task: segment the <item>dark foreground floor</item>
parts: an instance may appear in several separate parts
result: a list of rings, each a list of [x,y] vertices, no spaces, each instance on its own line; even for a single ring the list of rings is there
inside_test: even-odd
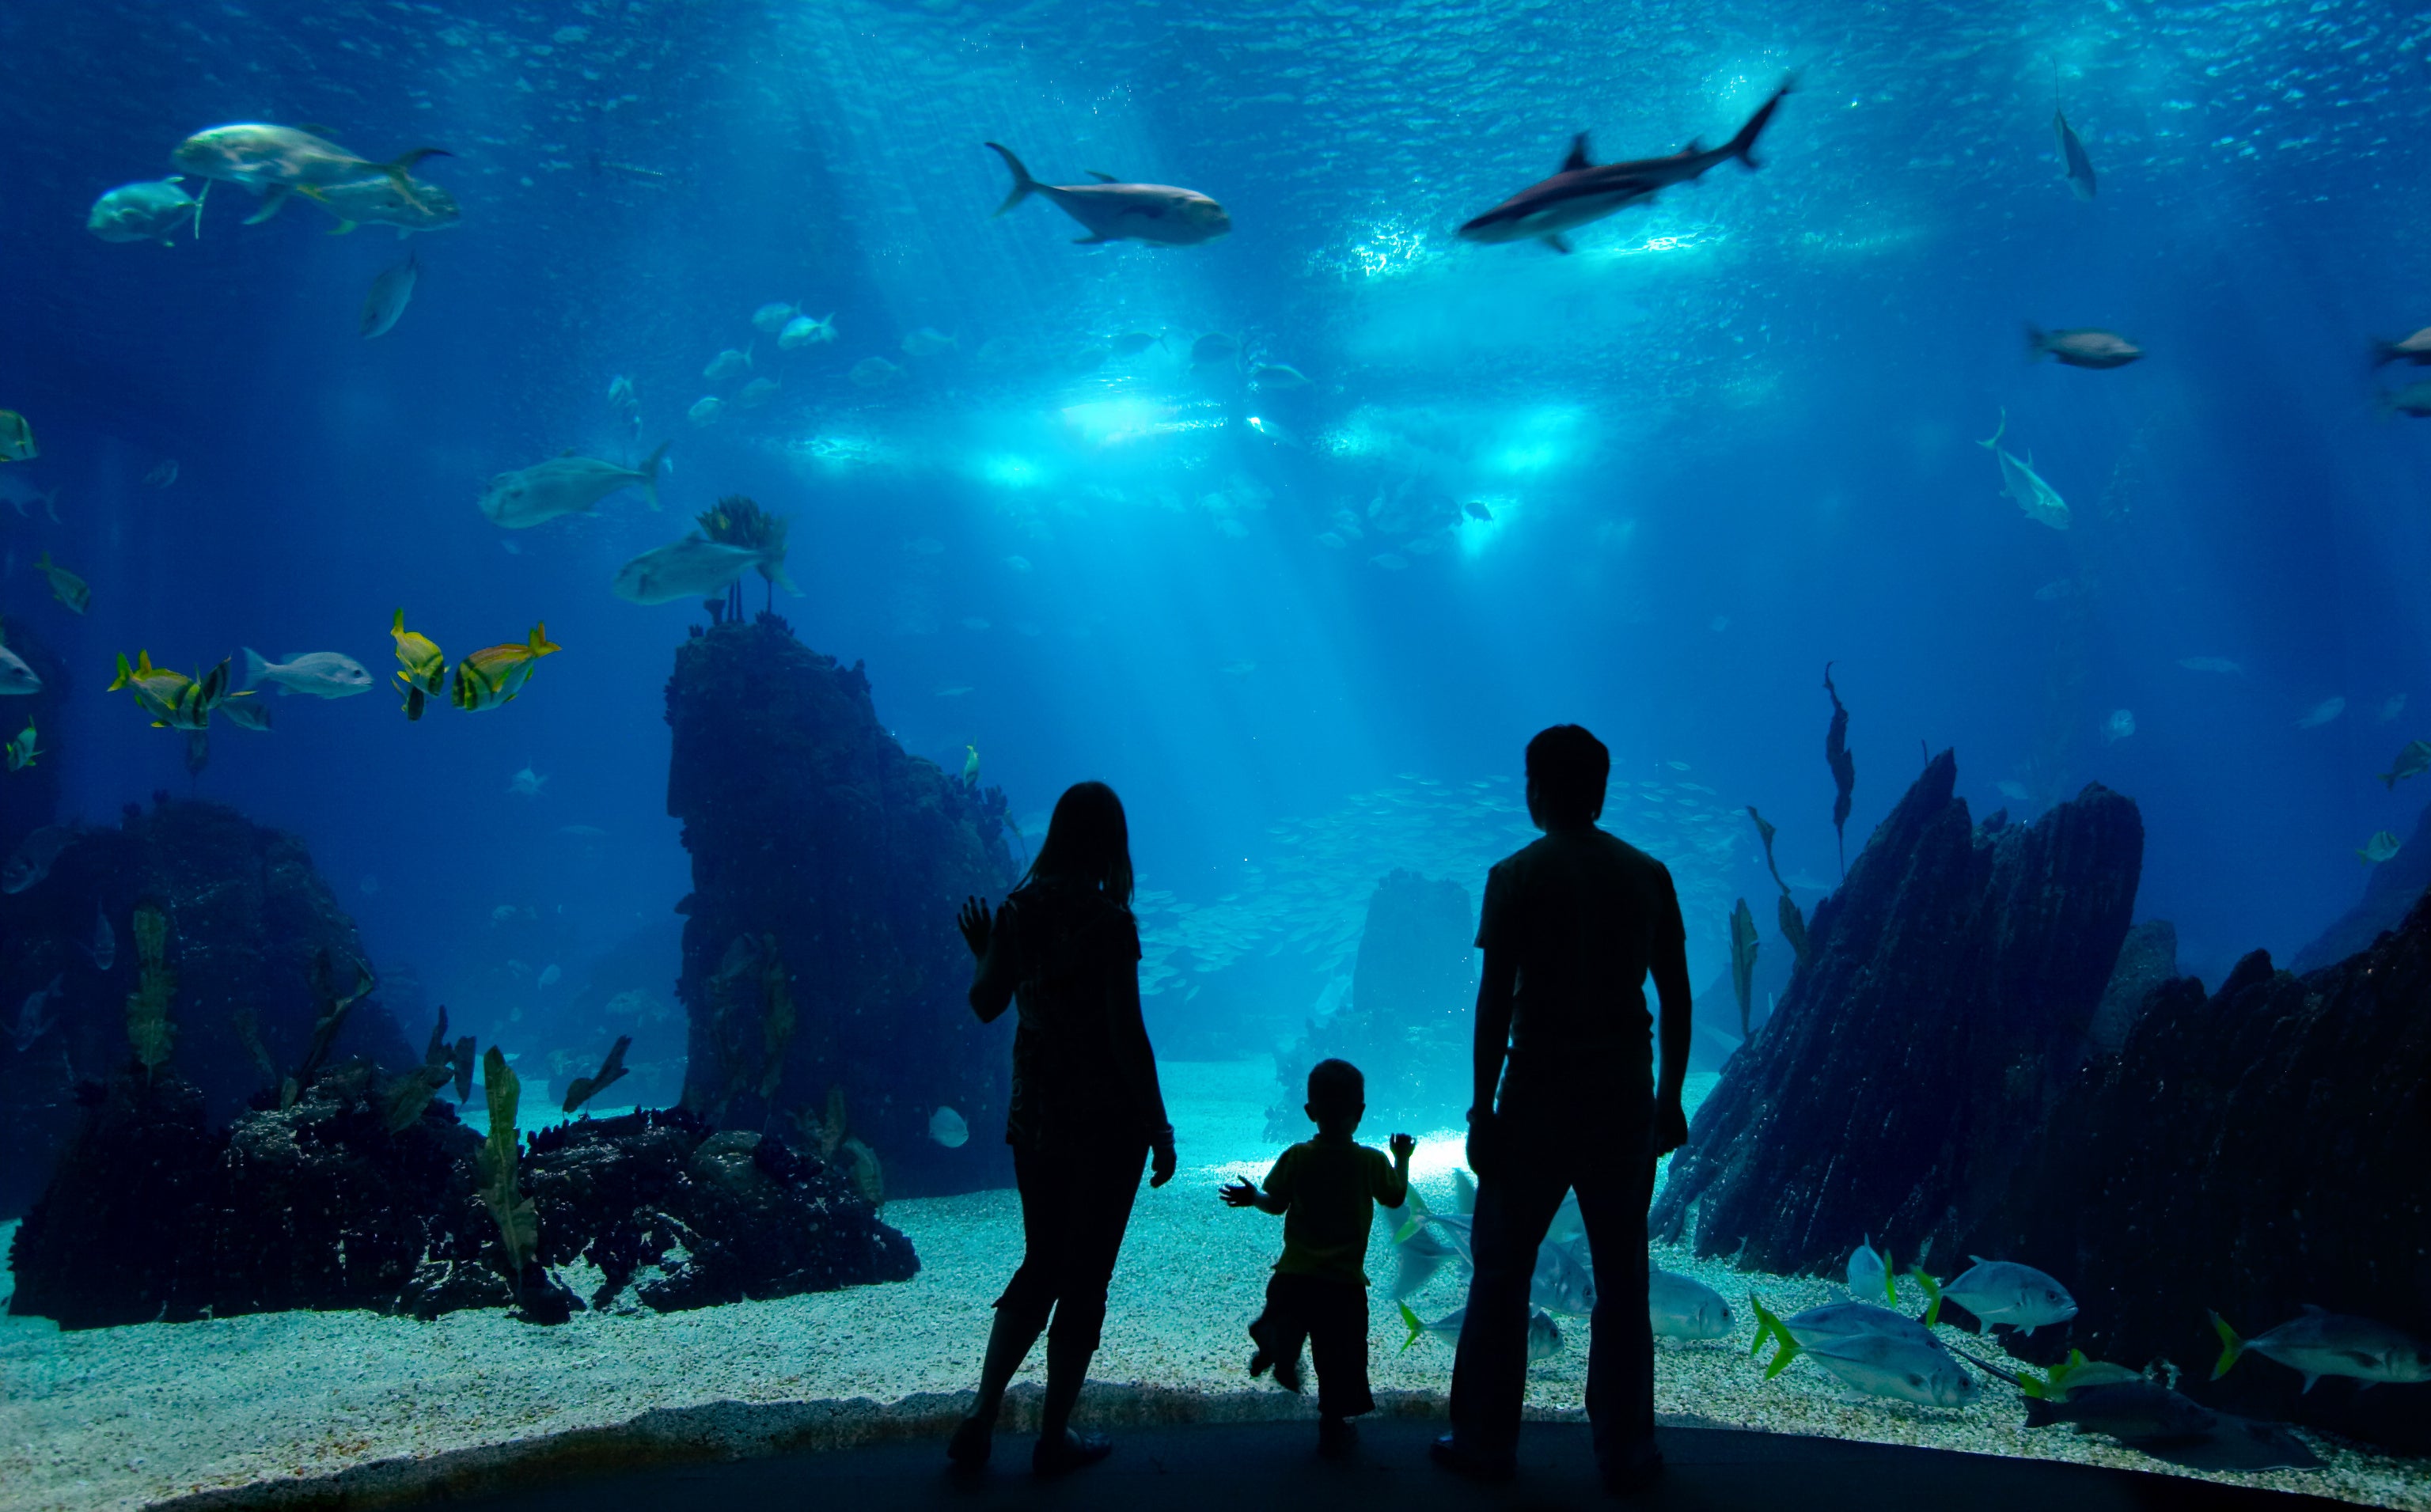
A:
[[[1624,1501],[1607,1496],[1596,1481],[1584,1426],[1533,1425],[1527,1430],[1520,1478],[1505,1487],[1475,1487],[1442,1473],[1425,1460],[1425,1445],[1441,1425],[1419,1420],[1367,1422],[1359,1453],[1342,1462],[1316,1459],[1312,1428],[1304,1423],[1135,1429],[1121,1435],[1113,1459],[1065,1479],[1040,1484],[1028,1473],[1028,1437],[1000,1436],[996,1467],[977,1482],[957,1482],[944,1473],[938,1442],[893,1444],[842,1452],[566,1480],[550,1487],[450,1504],[495,1512],[866,1512],[934,1507],[944,1512],[1529,1512],[1540,1508],[1627,1506],[1718,1512],[1891,1512],[1933,1508],[1995,1512],[2112,1512],[2116,1509],[2285,1512],[2346,1504],[2141,1473],[1934,1451],[1725,1430],[1665,1429],[1661,1436],[1669,1469],[1659,1488]]]

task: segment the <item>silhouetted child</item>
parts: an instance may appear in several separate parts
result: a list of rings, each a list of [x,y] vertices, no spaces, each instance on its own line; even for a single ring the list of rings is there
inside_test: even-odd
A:
[[[1319,1447],[1323,1453],[1342,1453],[1356,1436],[1349,1419],[1374,1410],[1367,1376],[1367,1282],[1363,1267],[1376,1203],[1398,1208],[1407,1201],[1410,1156],[1417,1142],[1405,1133],[1391,1135],[1392,1158],[1353,1141],[1365,1110],[1363,1075],[1349,1062],[1329,1058],[1310,1069],[1304,1111],[1319,1129],[1316,1137],[1284,1151],[1266,1178],[1262,1190],[1243,1179],[1222,1189],[1222,1200],[1234,1208],[1250,1206],[1285,1217],[1283,1251],[1267,1287],[1266,1310],[1249,1328],[1256,1348],[1249,1368],[1253,1378],[1270,1368],[1278,1384],[1299,1392],[1300,1344],[1307,1339],[1318,1377]]]

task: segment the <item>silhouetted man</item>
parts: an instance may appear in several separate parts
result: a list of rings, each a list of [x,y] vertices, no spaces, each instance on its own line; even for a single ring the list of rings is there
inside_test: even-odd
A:
[[[1645,1219],[1657,1156],[1682,1145],[1687,1133],[1681,1097],[1690,1036],[1690,998],[1682,919],[1671,878],[1662,864],[1597,827],[1610,768],[1607,749],[1582,726],[1544,730],[1526,748],[1527,806],[1545,836],[1492,867],[1477,943],[1484,954],[1476,1021],[1468,1162],[1479,1177],[1471,1283],[1449,1403],[1453,1430],[1433,1447],[1437,1462],[1463,1473],[1497,1479],[1513,1473],[1524,1387],[1530,1289],[1539,1246],[1566,1194],[1575,1188],[1592,1253],[1596,1291],[1585,1403],[1606,1483],[1622,1490],[1649,1482],[1662,1467],[1654,1443]],[[1661,1081],[1650,1093],[1650,1024],[1642,985],[1651,970],[1661,1002]]]

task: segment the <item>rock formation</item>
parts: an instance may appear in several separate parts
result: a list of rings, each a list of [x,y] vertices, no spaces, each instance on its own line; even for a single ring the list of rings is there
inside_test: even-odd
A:
[[[2155,989],[2116,1059],[2095,1062],[2047,1119],[2047,1133],[2017,1172],[2006,1201],[1980,1224],[1970,1247],[2028,1259],[2068,1283],[2082,1310],[2070,1327],[2009,1341],[2012,1351],[2056,1359],[2070,1347],[2135,1368],[2164,1357],[2184,1369],[2180,1389],[2222,1411],[2322,1427],[2418,1454],[2431,1453],[2431,1385],[2392,1385],[2360,1392],[2353,1380],[2325,1379],[2307,1394],[2297,1371],[2250,1353],[2217,1384],[2205,1380],[2221,1348],[2205,1314],[2214,1308],[2249,1338],[2296,1316],[2305,1303],[2373,1319],[2431,1345],[2431,1186],[2423,1175],[2431,1117],[2431,902],[2419,902],[2399,927],[2362,953],[2302,978],[2274,968],[2264,951],[2247,955],[2208,999],[2190,978]]]
[[[157,906],[167,923],[166,962],[176,980],[168,1016],[176,1036],[169,1065],[200,1097],[203,1122],[219,1127],[305,1059],[324,1002],[313,987],[314,966],[325,954],[345,977],[362,955],[358,934],[297,838],[253,823],[224,804],[160,798],[149,813],[129,807],[119,829],[76,827],[41,881],[0,899],[0,1217],[22,1213],[48,1180],[54,1160],[79,1124],[74,1090],[79,1082],[104,1080],[127,1060],[126,1000],[136,985],[132,916],[139,904]],[[327,1051],[332,1060],[358,1053],[393,1067],[417,1061],[376,991],[350,1010]],[[57,980],[59,988],[39,1006],[21,1045],[14,1033],[25,1000]],[[101,952],[96,930],[106,919],[110,949]]]
[[[1731,1061],[1699,1114],[1650,1221],[1655,1232],[1777,1273],[1834,1269],[1866,1234],[1905,1257],[1929,1245],[1936,1258],[1956,1256],[1952,1241],[1973,1232],[2078,1065],[2083,1040],[2128,929],[2144,839],[2135,805],[2096,784],[2022,828],[1996,814],[1978,829],[1954,793],[1955,760],[1946,751],[1932,761],[1809,922],[1810,952],[1764,1030]]]
[[[2123,942],[2110,980],[2089,1023],[2087,1033],[2088,1051],[2096,1055],[2115,1055],[2123,1046],[2152,990],[2177,975],[2175,926],[2165,920],[2149,920],[2133,925]]]
[[[2369,949],[2380,933],[2396,928],[2431,885],[2431,807],[2426,807],[2410,835],[2392,858],[2368,870],[2359,900],[2326,928],[2322,935],[2297,951],[2290,967],[2300,974],[2310,973]]]
[[[1000,1140],[1009,1092],[1011,1022],[981,1026],[966,1005],[972,961],[953,920],[966,895],[1000,899],[1015,874],[1004,838],[1005,799],[904,750],[878,721],[867,677],[801,645],[778,616],[699,631],[679,649],[665,697],[673,736],[668,803],[694,864],[679,992],[690,1015],[685,1103],[721,1128],[829,1134],[830,1090],[841,1089],[852,1138],[882,1161],[887,1186],[901,1194],[1010,1185],[1010,1160]],[[959,1113],[970,1136],[950,1149],[930,1135],[939,1107]]]
[[[1476,994],[1475,916],[1468,895],[1459,883],[1396,869],[1371,894],[1346,1003],[1310,1025],[1302,1038],[1277,1061],[1279,1094],[1267,1116],[1267,1137],[1291,1142],[1306,1138],[1311,1129],[1303,1110],[1307,1070],[1320,1060],[1339,1057],[1358,1066],[1366,1077],[1369,1129],[1424,1127],[1460,1113],[1470,1100],[1471,1014]]]

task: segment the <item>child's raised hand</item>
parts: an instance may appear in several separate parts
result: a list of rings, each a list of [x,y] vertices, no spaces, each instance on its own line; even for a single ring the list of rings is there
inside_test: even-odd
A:
[[[1389,1139],[1389,1149],[1397,1160],[1406,1160],[1415,1150],[1417,1142],[1413,1136],[1405,1133],[1396,1133]]]
[[[1221,1188],[1219,1194],[1225,1204],[1235,1209],[1256,1205],[1258,1188],[1245,1178],[1238,1178],[1232,1183]]]

